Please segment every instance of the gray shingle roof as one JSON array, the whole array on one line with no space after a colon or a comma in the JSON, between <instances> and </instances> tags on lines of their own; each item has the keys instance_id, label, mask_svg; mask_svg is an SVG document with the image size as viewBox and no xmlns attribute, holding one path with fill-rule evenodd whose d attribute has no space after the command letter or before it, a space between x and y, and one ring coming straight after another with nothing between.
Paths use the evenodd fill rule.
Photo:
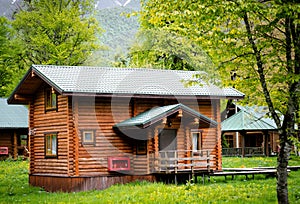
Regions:
<instances>
[{"instance_id":1,"label":"gray shingle roof","mask_svg":"<svg viewBox=\"0 0 300 204\"><path fill-rule=\"evenodd\" d=\"M28 128L28 110L25 106L21 105L8 105L7 103L7 99L1 98L0 99L0 129L13 128Z\"/></svg>"},{"instance_id":2,"label":"gray shingle roof","mask_svg":"<svg viewBox=\"0 0 300 204\"><path fill-rule=\"evenodd\" d=\"M221 130L225 132L225 131L229 132L230 131L239 131L244 130L248 131L255 130L278 130L272 121L271 123L269 118L260 117L256 114L251 113L246 111L246 109L241 109L239 112L228 118L221 123Z\"/></svg>"},{"instance_id":3,"label":"gray shingle roof","mask_svg":"<svg viewBox=\"0 0 300 204\"><path fill-rule=\"evenodd\" d=\"M136 116L129 119L123 121L115 125L114 127L128 127L137 126L145 128L152 124L157 122L170 115L173 114L181 109L182 111L187 112L195 117L197 117L201 120L214 126L216 126L217 122L211 119L192 109L182 104L175 104L173 105L169 105L161 107L156 107L142 113Z\"/></svg>"},{"instance_id":4,"label":"gray shingle roof","mask_svg":"<svg viewBox=\"0 0 300 204\"><path fill-rule=\"evenodd\" d=\"M203 72L193 71L168 70L133 68L122 68L100 67L68 66L40 65L33 65L32 70L40 77L47 82L61 93L64 94L84 93L105 94L156 95L179 96L193 96L224 97L243 98L244 94L232 88L226 88L222 89L214 85L208 85L201 81L202 85L185 86L184 81L192 79L195 74L203 74Z\"/></svg>"}]
</instances>

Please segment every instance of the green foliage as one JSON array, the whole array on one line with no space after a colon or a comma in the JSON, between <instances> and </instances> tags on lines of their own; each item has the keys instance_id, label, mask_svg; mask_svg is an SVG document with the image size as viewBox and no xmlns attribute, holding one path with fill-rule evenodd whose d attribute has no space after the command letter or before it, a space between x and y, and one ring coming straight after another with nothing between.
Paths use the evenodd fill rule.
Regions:
<instances>
[{"instance_id":1,"label":"green foliage","mask_svg":"<svg viewBox=\"0 0 300 204\"><path fill-rule=\"evenodd\" d=\"M14 30L11 28L10 23L5 17L0 17L0 45L1 43L0 50L0 97L8 96L10 92L14 87L18 81L20 75L24 73L23 64L24 64L22 47L18 45L19 40L14 37Z\"/></svg>"},{"instance_id":2,"label":"green foliage","mask_svg":"<svg viewBox=\"0 0 300 204\"><path fill-rule=\"evenodd\" d=\"M219 78L216 70L210 58L202 48L202 45L195 41L192 35L185 30L185 26L191 26L195 23L186 19L181 19L181 10L177 8L187 4L184 2L176 3L173 1L142 1L142 10L140 13L140 21L141 27L136 38L135 44L131 47L130 54L130 66L135 67L143 67L160 68L178 70L199 70L204 71L208 74L210 78ZM174 11L175 17L172 16ZM179 22L178 19L184 20Z\"/></svg>"},{"instance_id":3,"label":"green foliage","mask_svg":"<svg viewBox=\"0 0 300 204\"><path fill-rule=\"evenodd\" d=\"M100 31L95 19L91 17L91 11L92 1L78 1L56 0L52 1L40 0L33 0L28 5L28 9L21 11L15 15L15 19L12 24L17 33L18 40L20 39L25 51L25 56L28 60L30 64L45 64L68 65L78 65L83 64L90 55L92 51L98 48L96 35Z\"/></svg>"},{"instance_id":4,"label":"green foliage","mask_svg":"<svg viewBox=\"0 0 300 204\"><path fill-rule=\"evenodd\" d=\"M33 64L79 65L85 63L90 57L93 51L100 49L97 38L101 32L97 22L92 16L93 0L84 1L76 0L75 1L61 0L48 1L44 0L34 0L32 1L24 1L25 6L16 14L11 22L2 18L0 21L0 39L1 43L0 54L0 96L8 96L19 81L27 69Z\"/></svg>"},{"instance_id":5,"label":"green foliage","mask_svg":"<svg viewBox=\"0 0 300 204\"><path fill-rule=\"evenodd\" d=\"M295 16L299 10L299 4L294 6L277 4L276 1L269 1L265 4L258 1L187 1L176 3L171 0L153 0L149 1L142 1L142 10L140 14L141 25L143 29L163 29L167 32L187 37L200 46L206 51L219 71L221 75L220 79L225 86L233 86L245 93L246 97L245 103L259 104L260 105L265 104L264 92L261 86L257 70L256 57L248 38L249 36L245 27L244 18L245 13L248 14L251 24L251 34L254 39L261 54L267 86L276 109L284 112L286 109L288 85L293 81L299 81L299 74L289 74L287 68L287 62L285 58L286 52L283 18L283 11L287 11ZM235 81L230 79L235 72ZM297 63L294 60L292 64Z\"/></svg>"},{"instance_id":6,"label":"green foliage","mask_svg":"<svg viewBox=\"0 0 300 204\"><path fill-rule=\"evenodd\" d=\"M229 148L229 145L224 134L222 134L221 137L221 142L222 148Z\"/></svg>"},{"instance_id":7,"label":"green foliage","mask_svg":"<svg viewBox=\"0 0 300 204\"><path fill-rule=\"evenodd\" d=\"M211 182L205 181L205 185L200 182L196 184L191 183L175 186L175 185L159 183L151 183L143 181L135 182L124 185L115 185L103 191L93 191L73 193L48 193L39 188L28 185L28 161L0 161L0 203L276 203L276 190L275 188L276 178L267 178L257 176L253 179L245 180L245 176L241 176L233 180L220 177L211 178ZM276 163L276 157L233 158L227 157L223 159L224 167L256 167L260 165L267 166L274 166ZM289 191L291 203L299 203L300 193L300 171L295 172L291 172L289 176ZM293 165L300 165L300 161L299 157L292 157Z\"/></svg>"},{"instance_id":8,"label":"green foliage","mask_svg":"<svg viewBox=\"0 0 300 204\"><path fill-rule=\"evenodd\" d=\"M201 47L192 41L187 37L178 35L174 32L170 32L165 29L161 29L146 29L139 31L135 44L131 48L130 57L131 55L131 66L138 67L145 67L160 68L178 70L200 70L212 73L213 67L209 57L201 48Z\"/></svg>"}]
</instances>

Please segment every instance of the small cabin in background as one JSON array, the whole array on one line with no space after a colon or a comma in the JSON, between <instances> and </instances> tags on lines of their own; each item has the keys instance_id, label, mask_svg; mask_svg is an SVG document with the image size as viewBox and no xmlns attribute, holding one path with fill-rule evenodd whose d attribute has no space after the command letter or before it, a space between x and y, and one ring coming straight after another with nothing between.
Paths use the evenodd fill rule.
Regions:
<instances>
[{"instance_id":1,"label":"small cabin in background","mask_svg":"<svg viewBox=\"0 0 300 204\"><path fill-rule=\"evenodd\" d=\"M20 156L27 155L27 149L28 143L27 145L28 125L28 110L26 106L20 105L7 105L7 99L3 98L0 98L0 159L4 159L10 157L16 159Z\"/></svg>"},{"instance_id":2,"label":"small cabin in background","mask_svg":"<svg viewBox=\"0 0 300 204\"><path fill-rule=\"evenodd\" d=\"M221 89L213 85L209 85L198 79L193 78L195 74L205 74L201 72L149 69L115 68L71 66L33 65L16 88L8 100L9 104L29 104L29 132L30 166L29 181L31 185L43 187L48 191L79 191L95 189L103 189L117 183L124 183L136 180L148 180L152 181L173 179L178 180L183 179L192 174L196 175L222 169L220 99L242 99L245 95L234 89L230 88ZM190 86L185 86L189 80L200 83Z\"/></svg>"},{"instance_id":3,"label":"small cabin in background","mask_svg":"<svg viewBox=\"0 0 300 204\"><path fill-rule=\"evenodd\" d=\"M223 136L228 146L222 148L223 156L267 156L276 155L278 151L279 140L279 136L276 125L273 119L267 116L269 112L267 107L261 106L243 106L233 103L227 108L227 112L225 115L225 110L222 114L223 118L227 117L222 121L221 128Z\"/></svg>"}]
</instances>

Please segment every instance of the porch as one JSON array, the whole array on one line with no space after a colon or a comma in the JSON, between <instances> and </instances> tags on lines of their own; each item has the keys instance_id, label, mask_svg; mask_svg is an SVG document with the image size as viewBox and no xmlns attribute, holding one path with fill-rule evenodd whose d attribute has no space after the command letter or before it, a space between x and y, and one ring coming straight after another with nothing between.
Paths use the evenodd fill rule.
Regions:
<instances>
[{"instance_id":1,"label":"porch","mask_svg":"<svg viewBox=\"0 0 300 204\"><path fill-rule=\"evenodd\" d=\"M162 174L169 174L188 173L192 174L202 172L210 172L211 170L213 155L211 155L209 150L199 150L195 151L191 150L169 150L165 151L160 151L157 153L151 154L150 163L150 167L151 173Z\"/></svg>"},{"instance_id":2,"label":"porch","mask_svg":"<svg viewBox=\"0 0 300 204\"><path fill-rule=\"evenodd\" d=\"M247 157L256 156L265 156L264 150L265 151L263 147L241 147L239 148L222 148L222 156L243 156Z\"/></svg>"}]
</instances>

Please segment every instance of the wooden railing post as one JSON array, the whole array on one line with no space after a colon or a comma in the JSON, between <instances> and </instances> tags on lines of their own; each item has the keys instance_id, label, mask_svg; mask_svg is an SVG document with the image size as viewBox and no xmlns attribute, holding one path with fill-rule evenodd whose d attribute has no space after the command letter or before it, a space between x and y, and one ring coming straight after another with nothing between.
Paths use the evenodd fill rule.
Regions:
<instances>
[{"instance_id":1,"label":"wooden railing post","mask_svg":"<svg viewBox=\"0 0 300 204\"><path fill-rule=\"evenodd\" d=\"M210 171L210 155L208 149L206 155L207 153L207 170Z\"/></svg>"},{"instance_id":2,"label":"wooden railing post","mask_svg":"<svg viewBox=\"0 0 300 204\"><path fill-rule=\"evenodd\" d=\"M178 165L178 159L177 161L178 155L178 151L174 151L174 155L175 163L174 161L175 165L175 172L177 175Z\"/></svg>"}]
</instances>

